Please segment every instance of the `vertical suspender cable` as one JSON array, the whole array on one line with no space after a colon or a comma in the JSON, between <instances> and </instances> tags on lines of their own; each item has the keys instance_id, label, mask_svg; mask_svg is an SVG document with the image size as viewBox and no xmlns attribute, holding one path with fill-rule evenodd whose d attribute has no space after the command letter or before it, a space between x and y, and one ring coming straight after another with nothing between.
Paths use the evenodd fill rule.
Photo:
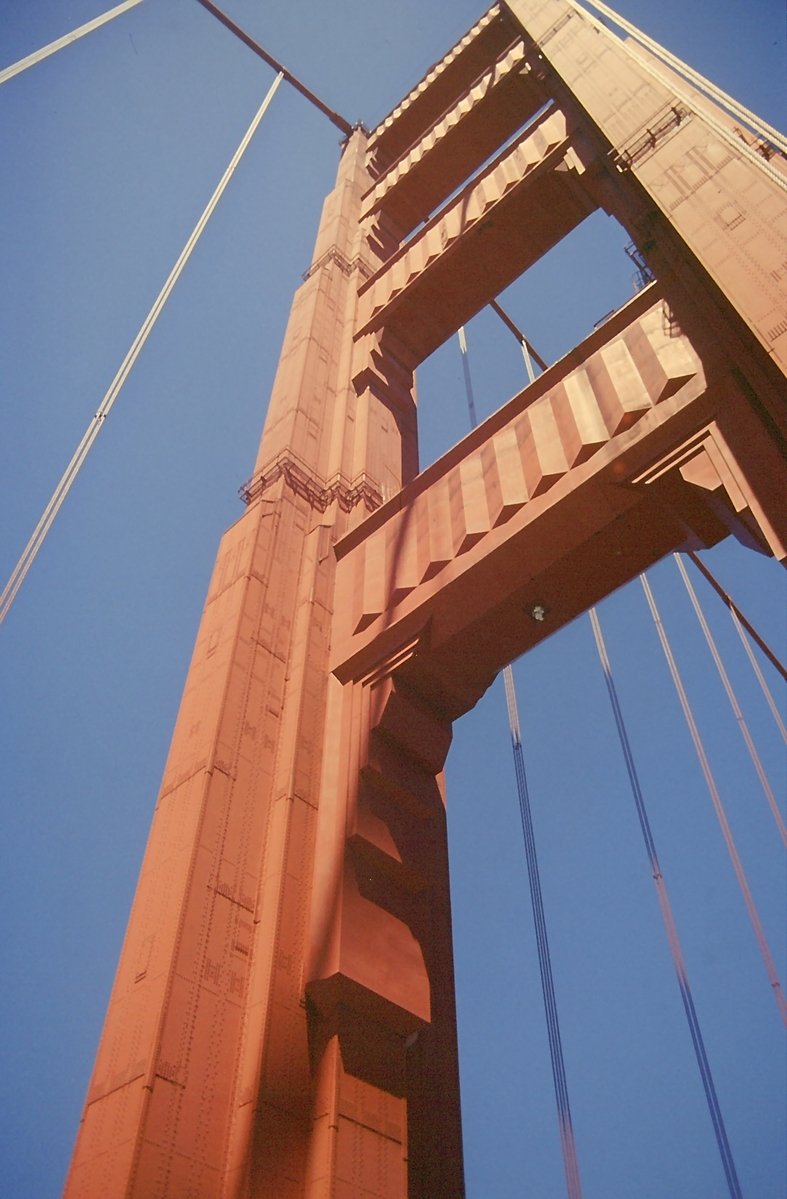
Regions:
<instances>
[{"instance_id":1,"label":"vertical suspender cable","mask_svg":"<svg viewBox=\"0 0 787 1199\"><path fill-rule=\"evenodd\" d=\"M128 10L140 4L143 0L125 0L121 4L95 18L4 69L0 71L0 85L68 45L107 23Z\"/></svg>"},{"instance_id":2,"label":"vertical suspender cable","mask_svg":"<svg viewBox=\"0 0 787 1199\"><path fill-rule=\"evenodd\" d=\"M695 552L689 549L686 554L692 562L722 600L736 619L736 627L744 626L750 636L785 681L787 682L787 670L773 651L735 603L725 589Z\"/></svg>"},{"instance_id":3,"label":"vertical suspender cable","mask_svg":"<svg viewBox=\"0 0 787 1199\"><path fill-rule=\"evenodd\" d=\"M737 606L722 585L694 551L688 550L687 555L696 567L729 609L733 625L739 637L783 740L787 743L787 731L773 696L752 650L749 637L754 641L785 681L787 681L787 671L779 659Z\"/></svg>"},{"instance_id":4,"label":"vertical suspender cable","mask_svg":"<svg viewBox=\"0 0 787 1199\"><path fill-rule=\"evenodd\" d=\"M783 842L787 845L787 829L772 789L726 670L693 586L679 555L673 555L680 573L734 714Z\"/></svg>"},{"instance_id":5,"label":"vertical suspender cable","mask_svg":"<svg viewBox=\"0 0 787 1199\"><path fill-rule=\"evenodd\" d=\"M468 411L471 428L475 428L477 424L477 415L469 366L467 343L464 326L459 326L458 335L464 378Z\"/></svg>"},{"instance_id":6,"label":"vertical suspender cable","mask_svg":"<svg viewBox=\"0 0 787 1199\"><path fill-rule=\"evenodd\" d=\"M787 742L787 729L760 667L756 659L737 612L734 607L730 607L730 613L733 624L737 632L776 724L784 741Z\"/></svg>"},{"instance_id":7,"label":"vertical suspender cable","mask_svg":"<svg viewBox=\"0 0 787 1199\"><path fill-rule=\"evenodd\" d=\"M581 1199L581 1186L561 1038L535 841L512 669L509 664L503 671L521 820L525 845L529 884L536 937L543 999L545 1010L564 1168L569 1199Z\"/></svg>"},{"instance_id":8,"label":"vertical suspender cable","mask_svg":"<svg viewBox=\"0 0 787 1199\"><path fill-rule=\"evenodd\" d=\"M489 306L499 317L504 324L515 337L521 349L529 382L533 382L535 378L532 363L534 359L542 371L548 370L548 365L535 349L508 314L496 300L491 300Z\"/></svg>"},{"instance_id":9,"label":"vertical suspender cable","mask_svg":"<svg viewBox=\"0 0 787 1199\"><path fill-rule=\"evenodd\" d=\"M610 663L597 612L591 607L589 615L623 754L660 908L705 1095L731 1199L741 1199L741 1191L705 1048L689 982L687 970L664 878L660 866L651 827L613 677Z\"/></svg>"},{"instance_id":10,"label":"vertical suspender cable","mask_svg":"<svg viewBox=\"0 0 787 1199\"><path fill-rule=\"evenodd\" d=\"M518 796L525 848L540 974L559 1124L559 1130L565 1175L569 1199L581 1199L582 1193L570 1107L544 909L536 851L534 832L525 767L513 674L510 664L503 672ZM473 428L477 422L464 326L458 334L463 366L470 423ZM532 380L532 366L525 350L525 359Z\"/></svg>"},{"instance_id":11,"label":"vertical suspender cable","mask_svg":"<svg viewBox=\"0 0 787 1199\"><path fill-rule=\"evenodd\" d=\"M641 574L640 579L684 715L703 773L715 811L763 960L772 990L783 1021L787 1025L787 1004L766 937L726 815L684 687L651 589L646 577Z\"/></svg>"},{"instance_id":12,"label":"vertical suspender cable","mask_svg":"<svg viewBox=\"0 0 787 1199\"><path fill-rule=\"evenodd\" d=\"M144 345L236 168L283 78L281 71L274 80L208 203L141 327L80 442L0 596L0 624L4 620L54 520Z\"/></svg>"},{"instance_id":13,"label":"vertical suspender cable","mask_svg":"<svg viewBox=\"0 0 787 1199\"><path fill-rule=\"evenodd\" d=\"M535 376L527 342L524 338L520 344L528 378L531 383L535 381Z\"/></svg>"}]
</instances>

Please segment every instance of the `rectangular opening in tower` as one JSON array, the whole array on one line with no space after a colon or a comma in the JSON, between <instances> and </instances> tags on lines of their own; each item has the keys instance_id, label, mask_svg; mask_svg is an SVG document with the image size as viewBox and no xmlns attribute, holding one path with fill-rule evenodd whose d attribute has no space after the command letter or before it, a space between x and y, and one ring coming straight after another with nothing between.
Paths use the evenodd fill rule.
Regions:
<instances>
[{"instance_id":1,"label":"rectangular opening in tower","mask_svg":"<svg viewBox=\"0 0 787 1199\"><path fill-rule=\"evenodd\" d=\"M598 209L498 296L499 304L543 359L550 365L564 356L634 294L641 282L637 266L626 251L631 242L629 234L615 219ZM419 433L421 468L425 468L467 433L469 426L465 378L458 338L453 334L418 367ZM491 307L486 305L466 326L469 374L478 421L482 421L527 384L526 363L515 336Z\"/></svg>"}]
</instances>

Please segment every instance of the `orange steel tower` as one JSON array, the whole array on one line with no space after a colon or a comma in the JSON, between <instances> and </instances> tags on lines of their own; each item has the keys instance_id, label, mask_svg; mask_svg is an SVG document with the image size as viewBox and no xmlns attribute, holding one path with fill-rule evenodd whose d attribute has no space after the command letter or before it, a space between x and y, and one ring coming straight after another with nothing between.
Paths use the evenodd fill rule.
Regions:
<instances>
[{"instance_id":1,"label":"orange steel tower","mask_svg":"<svg viewBox=\"0 0 787 1199\"><path fill-rule=\"evenodd\" d=\"M344 145L335 188L326 200L311 267L294 301L245 513L222 540L194 652L67 1186L68 1199L437 1199L463 1195L444 802L441 775L454 719L473 705L502 666L675 547L713 544L731 531L780 558L785 556L783 432L787 349L785 160L649 56L614 36L568 0L512 0L493 6L375 131L355 130ZM598 206L625 225L654 277L626 306L422 474L418 474L414 370L427 355Z\"/></svg>"}]
</instances>

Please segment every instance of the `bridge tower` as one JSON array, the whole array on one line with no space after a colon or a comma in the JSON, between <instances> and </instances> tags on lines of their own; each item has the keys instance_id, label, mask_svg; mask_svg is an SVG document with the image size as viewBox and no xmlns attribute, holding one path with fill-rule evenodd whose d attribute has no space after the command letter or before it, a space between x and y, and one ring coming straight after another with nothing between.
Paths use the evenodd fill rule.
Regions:
<instances>
[{"instance_id":1,"label":"bridge tower","mask_svg":"<svg viewBox=\"0 0 787 1199\"><path fill-rule=\"evenodd\" d=\"M222 539L183 697L66 1190L69 1199L357 1199L447 1199L463 1195L443 772L453 721L475 703L502 666L677 546L710 546L730 533L784 558L784 377L787 358L787 219L785 158L633 44L624 43L568 0L512 0L494 5L374 131L356 128L343 147L336 185L325 202L311 267L295 296L245 512ZM419 475L414 371L445 339L599 206L626 226L651 280L627 305L428 469Z\"/></svg>"}]
</instances>

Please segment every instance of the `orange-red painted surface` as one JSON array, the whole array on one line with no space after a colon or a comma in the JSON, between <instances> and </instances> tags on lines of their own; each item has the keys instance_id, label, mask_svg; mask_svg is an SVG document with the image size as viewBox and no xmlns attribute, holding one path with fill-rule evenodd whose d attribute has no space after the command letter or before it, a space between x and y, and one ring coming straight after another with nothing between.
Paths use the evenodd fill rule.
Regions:
<instances>
[{"instance_id":1,"label":"orange-red painted surface","mask_svg":"<svg viewBox=\"0 0 787 1199\"><path fill-rule=\"evenodd\" d=\"M561 0L513 0L491 10L376 130L350 136L322 216L312 267L295 298L245 513L220 544L67 1185L68 1199L458 1199L463 1192L442 766L456 717L475 703L501 665L681 543L710 544L732 531L784 557L784 517L785 205L782 162L753 159L724 116L652 64ZM598 205L623 222L656 273L654 283L419 477L413 371L429 352ZM535 603L548 610L545 622L530 619Z\"/></svg>"}]
</instances>

